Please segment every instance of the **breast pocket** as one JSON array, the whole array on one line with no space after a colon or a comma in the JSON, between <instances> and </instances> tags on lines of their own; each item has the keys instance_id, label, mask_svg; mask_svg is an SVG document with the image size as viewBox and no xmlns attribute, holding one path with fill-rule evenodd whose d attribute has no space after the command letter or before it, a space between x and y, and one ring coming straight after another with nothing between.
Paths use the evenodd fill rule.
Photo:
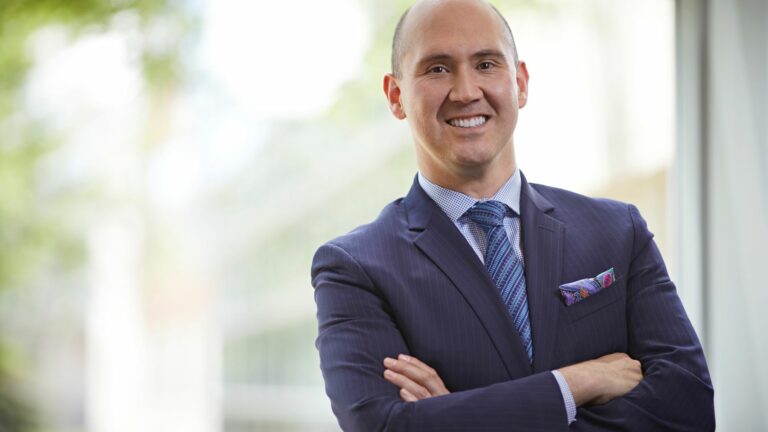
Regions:
<instances>
[{"instance_id":1,"label":"breast pocket","mask_svg":"<svg viewBox=\"0 0 768 432\"><path fill-rule=\"evenodd\" d=\"M627 348L627 329L625 301L626 297L625 284L615 284L570 306L566 306L561 302L561 312L557 343L560 364L566 365L589 359L593 359L614 352L625 352Z\"/></svg>"},{"instance_id":2,"label":"breast pocket","mask_svg":"<svg viewBox=\"0 0 768 432\"><path fill-rule=\"evenodd\" d=\"M610 306L615 307L619 307L624 302L618 302L625 298L625 288L624 284L618 282L570 306L565 306L565 304L561 304L563 315L572 323L588 316L596 313Z\"/></svg>"}]
</instances>

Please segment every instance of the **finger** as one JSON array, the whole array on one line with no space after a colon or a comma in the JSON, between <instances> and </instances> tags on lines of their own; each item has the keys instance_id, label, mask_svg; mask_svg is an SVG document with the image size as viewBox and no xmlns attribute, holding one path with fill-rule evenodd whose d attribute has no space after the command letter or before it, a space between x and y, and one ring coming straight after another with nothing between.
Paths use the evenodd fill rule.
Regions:
<instances>
[{"instance_id":1,"label":"finger","mask_svg":"<svg viewBox=\"0 0 768 432\"><path fill-rule=\"evenodd\" d=\"M436 375L435 371L427 367L423 367L416 363L411 361L406 361L402 359L393 359L387 358L384 362L385 367L399 373L407 376L411 379L423 383L430 379L432 374Z\"/></svg>"},{"instance_id":2,"label":"finger","mask_svg":"<svg viewBox=\"0 0 768 432\"><path fill-rule=\"evenodd\" d=\"M399 354L398 359L409 363L417 367L428 374L433 375L439 378L439 376L436 371L436 370L431 367L417 358L412 356L409 356L405 354Z\"/></svg>"},{"instance_id":3,"label":"finger","mask_svg":"<svg viewBox=\"0 0 768 432\"><path fill-rule=\"evenodd\" d=\"M398 356L398 360L401 360L407 362L416 366L422 369L430 371L434 371L434 369L433 369L425 363L419 360L418 358L404 354L399 354Z\"/></svg>"},{"instance_id":4,"label":"finger","mask_svg":"<svg viewBox=\"0 0 768 432\"><path fill-rule=\"evenodd\" d=\"M413 367L413 368L404 367L401 372L428 389L433 396L436 396L450 393L445 386L437 371L415 357L401 354L397 357L399 362L404 362Z\"/></svg>"},{"instance_id":5,"label":"finger","mask_svg":"<svg viewBox=\"0 0 768 432\"><path fill-rule=\"evenodd\" d=\"M408 402L415 402L419 400L418 398L417 398L407 390L406 389L402 389L401 388L400 393L402 399Z\"/></svg>"},{"instance_id":6,"label":"finger","mask_svg":"<svg viewBox=\"0 0 768 432\"><path fill-rule=\"evenodd\" d=\"M406 390L418 399L422 399L431 397L431 395L427 389L405 376L389 369L384 371L385 379L400 388Z\"/></svg>"},{"instance_id":7,"label":"finger","mask_svg":"<svg viewBox=\"0 0 768 432\"><path fill-rule=\"evenodd\" d=\"M450 393L437 372L426 364L415 357L408 356L404 354L400 354L397 360L388 358L384 360L384 365L388 368L400 374L404 375L421 386L426 388L432 396L438 396Z\"/></svg>"},{"instance_id":8,"label":"finger","mask_svg":"<svg viewBox=\"0 0 768 432\"><path fill-rule=\"evenodd\" d=\"M411 381L424 388L432 395L442 394L439 392L441 384L435 383L436 375L413 364L400 360L393 360L395 361L384 362L387 368L397 373L406 377ZM432 392L434 389L435 393Z\"/></svg>"}]
</instances>

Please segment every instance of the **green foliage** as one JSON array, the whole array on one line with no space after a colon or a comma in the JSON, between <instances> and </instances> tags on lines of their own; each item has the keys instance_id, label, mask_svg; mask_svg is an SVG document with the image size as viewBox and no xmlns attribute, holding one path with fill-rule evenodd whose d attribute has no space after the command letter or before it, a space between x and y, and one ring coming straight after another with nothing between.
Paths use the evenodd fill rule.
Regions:
<instances>
[{"instance_id":1,"label":"green foliage","mask_svg":"<svg viewBox=\"0 0 768 432\"><path fill-rule=\"evenodd\" d=\"M177 32L171 34L171 39L188 30L183 15L171 0L0 0L0 247L0 290L21 289L36 275L52 268L65 268L81 261L83 254L83 238L66 225L71 216L67 214L83 196L82 191L54 190L45 182L45 158L60 145L40 119L30 118L23 106L21 95L28 72L33 65L29 38L42 28L53 25L64 28L68 39L73 40L82 35L109 31L117 14L128 14L136 19L140 30L155 26L173 25ZM0 339L0 432L16 432L31 431L35 426L33 410L20 399L17 382L24 377L23 367L11 367L12 351ZM146 79L152 90L167 85L177 78L179 69L178 40L169 40L159 46L151 44L150 35L142 31L145 40L133 47L143 62Z\"/></svg>"},{"instance_id":2,"label":"green foliage","mask_svg":"<svg viewBox=\"0 0 768 432\"><path fill-rule=\"evenodd\" d=\"M35 423L31 408L25 404L21 402L13 391L13 386L9 384L9 378L4 375L0 377L0 431L6 432L25 431L33 430Z\"/></svg>"},{"instance_id":3,"label":"green foliage","mask_svg":"<svg viewBox=\"0 0 768 432\"><path fill-rule=\"evenodd\" d=\"M13 353L9 351L1 342L0 345L0 432L32 431L37 426L32 408L23 402L19 397L16 390L18 382L13 372L19 368L12 365Z\"/></svg>"},{"instance_id":4,"label":"green foliage","mask_svg":"<svg viewBox=\"0 0 768 432\"><path fill-rule=\"evenodd\" d=\"M35 198L35 164L48 149L40 145L24 145L0 149L0 212L0 242L3 246L0 250L0 289L18 285L39 260L40 254L44 252L51 241L55 242L56 233L52 225L43 220L41 212L36 208L39 204Z\"/></svg>"},{"instance_id":5,"label":"green foliage","mask_svg":"<svg viewBox=\"0 0 768 432\"><path fill-rule=\"evenodd\" d=\"M153 21L158 15L176 17L167 11L171 6L167 0L108 1L104 0L2 0L0 4L0 137L0 201L0 275L0 289L18 285L39 263L43 250L53 250L64 241L55 218L48 214L58 197L44 196L40 190L40 163L50 151L57 147L57 143L48 133L40 121L26 117L23 113L19 96L27 73L32 64L28 45L29 37L41 28L50 25L64 26L73 37L87 30L91 33L106 29L112 19L119 13L130 12L140 17L142 27L157 23ZM158 52L141 47L147 80L153 84L169 83L177 76L178 65L177 48L173 45Z\"/></svg>"},{"instance_id":6,"label":"green foliage","mask_svg":"<svg viewBox=\"0 0 768 432\"><path fill-rule=\"evenodd\" d=\"M32 60L29 55L28 39L35 31L52 24L63 25L75 36L85 31L96 31L106 28L112 18L119 13L129 11L138 15L144 25L151 22L155 16L173 7L168 0L2 0L0 4L0 120L15 109L15 98L23 82ZM156 54L146 56L152 76L164 75L157 68L158 63L163 64L165 72L174 70L176 59L173 52L166 52L167 60Z\"/></svg>"}]
</instances>

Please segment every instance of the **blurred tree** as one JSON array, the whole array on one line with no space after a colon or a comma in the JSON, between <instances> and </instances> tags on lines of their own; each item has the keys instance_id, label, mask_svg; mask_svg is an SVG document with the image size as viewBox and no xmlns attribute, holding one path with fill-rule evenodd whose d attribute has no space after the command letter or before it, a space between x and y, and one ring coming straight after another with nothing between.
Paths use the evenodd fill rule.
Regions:
<instances>
[{"instance_id":1,"label":"blurred tree","mask_svg":"<svg viewBox=\"0 0 768 432\"><path fill-rule=\"evenodd\" d=\"M115 16L126 12L137 18L136 24L142 30L170 25L180 32L189 27L190 22L183 12L181 5L173 0L1 0L0 5L0 254L0 292L22 288L52 263L59 268L68 268L82 260L82 239L64 221L63 213L73 206L68 206L78 195L71 188L52 192L42 185L43 158L61 144L46 128L44 119L32 118L24 105L23 96L26 78L34 63L30 47L30 37L43 28L54 25L65 30L72 41L82 35L110 31ZM0 432L17 432L33 430L36 424L32 406L21 397L19 383L24 374L23 362L16 359L18 353L11 350L0 334ZM158 45L146 31L141 31L145 39L135 47L143 63L145 79L150 90L160 90L176 80L180 69L178 39ZM83 188L74 188L82 193Z\"/></svg>"}]
</instances>

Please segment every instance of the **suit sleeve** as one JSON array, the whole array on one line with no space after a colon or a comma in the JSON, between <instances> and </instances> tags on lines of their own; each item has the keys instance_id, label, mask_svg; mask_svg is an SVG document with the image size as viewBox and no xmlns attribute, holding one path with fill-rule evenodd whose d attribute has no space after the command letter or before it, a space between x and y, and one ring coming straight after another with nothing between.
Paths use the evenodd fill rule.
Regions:
<instances>
[{"instance_id":1,"label":"suit sleeve","mask_svg":"<svg viewBox=\"0 0 768 432\"><path fill-rule=\"evenodd\" d=\"M634 229L634 237L627 289L628 356L641 361L644 377L639 385L623 397L615 399L607 404L580 408L572 430L685 431L713 431L715 427L712 386L702 348L667 272L659 251L644 221L635 206L628 206Z\"/></svg>"},{"instance_id":2,"label":"suit sleeve","mask_svg":"<svg viewBox=\"0 0 768 432\"><path fill-rule=\"evenodd\" d=\"M320 355L320 366L333 410L343 430L371 432L376 431L568 431L563 399L556 381L550 372L538 373L524 378L410 403L403 402L399 396L399 389L383 378L383 358L409 352L386 299L361 265L343 248L334 244L325 244L315 254L312 269L312 281L315 291L319 329L316 345Z\"/></svg>"}]
</instances>

